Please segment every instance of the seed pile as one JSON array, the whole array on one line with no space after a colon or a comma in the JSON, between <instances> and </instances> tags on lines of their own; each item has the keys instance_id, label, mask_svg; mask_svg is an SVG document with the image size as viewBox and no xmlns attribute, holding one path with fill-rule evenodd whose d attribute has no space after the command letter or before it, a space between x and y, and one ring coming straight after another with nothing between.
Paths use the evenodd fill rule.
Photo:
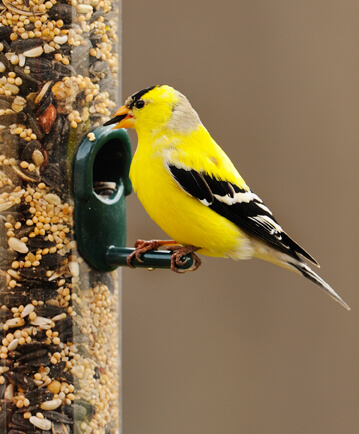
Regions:
<instances>
[{"instance_id":1,"label":"seed pile","mask_svg":"<svg viewBox=\"0 0 359 434\"><path fill-rule=\"evenodd\" d=\"M71 195L71 159L80 139L92 128L104 122L116 104L118 64L117 47L118 12L113 1L105 0L1 0L0 7L0 319L0 431L14 434L29 433L107 433L115 433L119 428L119 353L117 333L119 290L116 274L98 274L90 270L77 253L73 223L73 207Z\"/></svg>"}]
</instances>

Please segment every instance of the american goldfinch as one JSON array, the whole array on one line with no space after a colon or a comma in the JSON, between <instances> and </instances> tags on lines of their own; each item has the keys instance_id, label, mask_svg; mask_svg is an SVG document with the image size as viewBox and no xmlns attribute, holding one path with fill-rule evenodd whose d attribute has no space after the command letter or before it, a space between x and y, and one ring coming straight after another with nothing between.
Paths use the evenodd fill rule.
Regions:
<instances>
[{"instance_id":1,"label":"american goldfinch","mask_svg":"<svg viewBox=\"0 0 359 434\"><path fill-rule=\"evenodd\" d=\"M173 240L137 241L134 255L139 261L141 253L164 246L173 251L171 268L176 272L184 254L193 253L195 261L194 268L198 268L201 262L195 252L210 256L227 257L237 260L255 257L266 260L301 274L316 284L348 310L351 309L333 289L303 261L307 260L318 267L317 261L286 234L264 202L251 191L228 157L210 135L186 97L168 85L155 85L133 94L105 125L115 124L115 128L135 128L138 138L138 145L130 169L130 178L137 195L150 216Z\"/></svg>"}]
</instances>

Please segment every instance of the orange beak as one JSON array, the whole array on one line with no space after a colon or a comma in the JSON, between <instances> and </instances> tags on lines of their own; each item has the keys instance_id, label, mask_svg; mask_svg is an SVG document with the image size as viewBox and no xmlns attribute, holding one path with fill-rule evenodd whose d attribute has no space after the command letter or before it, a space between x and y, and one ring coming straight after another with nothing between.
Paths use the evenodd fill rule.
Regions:
<instances>
[{"instance_id":1,"label":"orange beak","mask_svg":"<svg viewBox=\"0 0 359 434\"><path fill-rule=\"evenodd\" d=\"M124 105L116 111L111 119L105 123L104 122L104 126L112 125L113 124L118 124L113 128L115 129L126 128L133 128L134 126L134 118L131 110L125 105Z\"/></svg>"}]
</instances>

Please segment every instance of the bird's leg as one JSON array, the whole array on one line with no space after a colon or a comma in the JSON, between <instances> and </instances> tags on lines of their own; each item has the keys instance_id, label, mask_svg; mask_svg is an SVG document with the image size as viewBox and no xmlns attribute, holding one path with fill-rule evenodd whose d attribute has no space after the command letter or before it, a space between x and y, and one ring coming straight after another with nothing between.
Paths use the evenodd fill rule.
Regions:
<instances>
[{"instance_id":1,"label":"bird's leg","mask_svg":"<svg viewBox=\"0 0 359 434\"><path fill-rule=\"evenodd\" d=\"M140 256L151 250L156 250L164 246L170 246L177 247L175 246L181 247L173 240L137 240L134 246L135 250L127 257L126 261L128 266L133 268L131 261L135 257L138 262L143 262Z\"/></svg>"},{"instance_id":2,"label":"bird's leg","mask_svg":"<svg viewBox=\"0 0 359 434\"><path fill-rule=\"evenodd\" d=\"M168 245L165 249L173 252L171 258L171 270L178 273L182 273L188 270L181 269L177 267L186 264L187 259L183 259L184 256L190 253L192 254L194 260L194 264L190 271L194 271L198 269L202 262L200 258L194 253L196 251L200 249L192 245L185 246L177 245Z\"/></svg>"}]
</instances>

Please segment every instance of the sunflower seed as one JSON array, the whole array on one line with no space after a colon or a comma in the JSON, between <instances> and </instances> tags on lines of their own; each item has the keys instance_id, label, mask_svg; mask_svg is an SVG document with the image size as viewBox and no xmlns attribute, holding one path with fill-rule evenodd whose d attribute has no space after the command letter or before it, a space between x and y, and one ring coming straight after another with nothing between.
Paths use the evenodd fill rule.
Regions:
<instances>
[{"instance_id":1,"label":"sunflower seed","mask_svg":"<svg viewBox=\"0 0 359 434\"><path fill-rule=\"evenodd\" d=\"M31 405L38 405L46 400L50 400L52 399L54 394L48 390L46 389L41 388L37 388L35 389L30 391L25 394L25 397L29 400Z\"/></svg>"},{"instance_id":2,"label":"sunflower seed","mask_svg":"<svg viewBox=\"0 0 359 434\"><path fill-rule=\"evenodd\" d=\"M1 309L0 312L0 322L4 323L8 319L12 317L12 315L11 311L7 310L5 310Z\"/></svg>"},{"instance_id":3,"label":"sunflower seed","mask_svg":"<svg viewBox=\"0 0 359 434\"><path fill-rule=\"evenodd\" d=\"M2 383L4 384L0 384L0 400L3 400L4 399L4 395L6 387L7 386L6 383ZM2 426L1 424L0 426Z\"/></svg>"},{"instance_id":4,"label":"sunflower seed","mask_svg":"<svg viewBox=\"0 0 359 434\"><path fill-rule=\"evenodd\" d=\"M35 385L32 379L27 375L23 373L19 372L15 373L10 371L6 373L3 375L7 378L8 382L14 385L19 387L23 390L26 391L34 389Z\"/></svg>"},{"instance_id":5,"label":"sunflower seed","mask_svg":"<svg viewBox=\"0 0 359 434\"><path fill-rule=\"evenodd\" d=\"M58 20L60 19L64 21L62 22L69 24L69 23L76 22L76 14L77 16L76 8L68 4L56 3L48 12L49 17L54 20Z\"/></svg>"},{"instance_id":6,"label":"sunflower seed","mask_svg":"<svg viewBox=\"0 0 359 434\"><path fill-rule=\"evenodd\" d=\"M16 166L12 166L12 168L17 175L24 180L30 182L39 182L41 178L40 177L36 172L31 172L25 169L20 168Z\"/></svg>"},{"instance_id":7,"label":"sunflower seed","mask_svg":"<svg viewBox=\"0 0 359 434\"><path fill-rule=\"evenodd\" d=\"M28 252L29 250L25 243L15 237L11 237L8 241L8 244L10 248L20 253L24 254Z\"/></svg>"},{"instance_id":8,"label":"sunflower seed","mask_svg":"<svg viewBox=\"0 0 359 434\"><path fill-rule=\"evenodd\" d=\"M19 65L20 67L24 67L27 58L22 54L24 53L19 53L18 56L19 61Z\"/></svg>"},{"instance_id":9,"label":"sunflower seed","mask_svg":"<svg viewBox=\"0 0 359 434\"><path fill-rule=\"evenodd\" d=\"M6 210L11 208L16 203L12 202L5 202L1 204L0 205L0 212L2 212Z\"/></svg>"},{"instance_id":10,"label":"sunflower seed","mask_svg":"<svg viewBox=\"0 0 359 434\"><path fill-rule=\"evenodd\" d=\"M14 429L21 430L19 431L27 432L34 428L32 424L26 419L23 417L23 413L22 412L17 410L12 414L12 418L11 418Z\"/></svg>"},{"instance_id":11,"label":"sunflower seed","mask_svg":"<svg viewBox=\"0 0 359 434\"><path fill-rule=\"evenodd\" d=\"M32 160L36 166L41 166L45 160L44 154L39 150L37 149L33 152L32 156Z\"/></svg>"},{"instance_id":12,"label":"sunflower seed","mask_svg":"<svg viewBox=\"0 0 359 434\"><path fill-rule=\"evenodd\" d=\"M46 401L40 404L41 409L46 410L54 410L58 408L62 403L62 400L57 398L52 400Z\"/></svg>"},{"instance_id":13,"label":"sunflower seed","mask_svg":"<svg viewBox=\"0 0 359 434\"><path fill-rule=\"evenodd\" d=\"M64 44L65 43L68 41L68 36L66 35L59 35L54 37L54 42L60 45Z\"/></svg>"},{"instance_id":14,"label":"sunflower seed","mask_svg":"<svg viewBox=\"0 0 359 434\"><path fill-rule=\"evenodd\" d=\"M19 341L16 337L16 339L13 339L10 343L7 348L8 348L9 351L15 350L17 347L19 343Z\"/></svg>"},{"instance_id":15,"label":"sunflower seed","mask_svg":"<svg viewBox=\"0 0 359 434\"><path fill-rule=\"evenodd\" d=\"M46 330L52 327L53 325L53 324L52 320L44 317L38 316L35 319L29 323L33 324L31 325L37 326L41 329Z\"/></svg>"},{"instance_id":16,"label":"sunflower seed","mask_svg":"<svg viewBox=\"0 0 359 434\"><path fill-rule=\"evenodd\" d=\"M38 46L36 47L31 49L23 52L23 55L26 57L39 57L43 53L43 49L42 46Z\"/></svg>"},{"instance_id":17,"label":"sunflower seed","mask_svg":"<svg viewBox=\"0 0 359 434\"><path fill-rule=\"evenodd\" d=\"M93 11L93 7L91 5L83 4L78 4L77 7L77 12L83 14L91 13L91 15Z\"/></svg>"},{"instance_id":18,"label":"sunflower seed","mask_svg":"<svg viewBox=\"0 0 359 434\"><path fill-rule=\"evenodd\" d=\"M43 430L50 430L52 425L50 420L44 418L44 419L39 418L36 416L31 416L29 419L30 423L31 423L38 428L42 429Z\"/></svg>"},{"instance_id":19,"label":"sunflower seed","mask_svg":"<svg viewBox=\"0 0 359 434\"><path fill-rule=\"evenodd\" d=\"M53 422L52 430L52 434L69 434L70 432L70 428L68 424L67 423L63 423ZM72 423L72 422L73 421L69 422Z\"/></svg>"},{"instance_id":20,"label":"sunflower seed","mask_svg":"<svg viewBox=\"0 0 359 434\"><path fill-rule=\"evenodd\" d=\"M58 205L61 204L61 200L59 196L53 193L49 193L45 195L44 198L47 202L54 205Z\"/></svg>"},{"instance_id":21,"label":"sunflower seed","mask_svg":"<svg viewBox=\"0 0 359 434\"><path fill-rule=\"evenodd\" d=\"M55 322L63 319L66 318L67 314L64 312L60 314L53 317L52 320L53 321Z\"/></svg>"},{"instance_id":22,"label":"sunflower seed","mask_svg":"<svg viewBox=\"0 0 359 434\"><path fill-rule=\"evenodd\" d=\"M31 38L27 39L18 39L15 41L11 43L10 48L11 50L16 52L17 53L24 53L35 48L40 47L41 47L43 42L41 38Z\"/></svg>"},{"instance_id":23,"label":"sunflower seed","mask_svg":"<svg viewBox=\"0 0 359 434\"><path fill-rule=\"evenodd\" d=\"M8 384L5 390L4 395L4 399L7 400L12 400L14 396L14 387L12 383Z\"/></svg>"},{"instance_id":24,"label":"sunflower seed","mask_svg":"<svg viewBox=\"0 0 359 434\"><path fill-rule=\"evenodd\" d=\"M79 264L76 262L71 261L68 265L70 272L73 277L78 277L80 273L79 272Z\"/></svg>"},{"instance_id":25,"label":"sunflower seed","mask_svg":"<svg viewBox=\"0 0 359 434\"><path fill-rule=\"evenodd\" d=\"M34 311L35 307L33 304L27 304L24 308L24 310L22 311L20 316L23 318L24 318L32 312Z\"/></svg>"},{"instance_id":26,"label":"sunflower seed","mask_svg":"<svg viewBox=\"0 0 359 434\"><path fill-rule=\"evenodd\" d=\"M18 362L22 363L29 362L27 361L38 359L48 354L48 349L41 349L27 353L18 358ZM30 345L28 345L24 348L26 348ZM30 349L27 350L30 351Z\"/></svg>"},{"instance_id":27,"label":"sunflower seed","mask_svg":"<svg viewBox=\"0 0 359 434\"><path fill-rule=\"evenodd\" d=\"M49 410L48 411L44 411L43 413L45 417L55 422L62 423L71 424L74 422L64 414L57 411L53 411Z\"/></svg>"},{"instance_id":28,"label":"sunflower seed","mask_svg":"<svg viewBox=\"0 0 359 434\"><path fill-rule=\"evenodd\" d=\"M0 29L0 40L5 39L6 39L10 36L12 32L12 28L8 26L1 26Z\"/></svg>"},{"instance_id":29,"label":"sunflower seed","mask_svg":"<svg viewBox=\"0 0 359 434\"><path fill-rule=\"evenodd\" d=\"M24 319L20 317L15 317L17 318L13 318L6 321L6 323L10 328L14 328L23 326L25 324L25 320Z\"/></svg>"}]
</instances>

